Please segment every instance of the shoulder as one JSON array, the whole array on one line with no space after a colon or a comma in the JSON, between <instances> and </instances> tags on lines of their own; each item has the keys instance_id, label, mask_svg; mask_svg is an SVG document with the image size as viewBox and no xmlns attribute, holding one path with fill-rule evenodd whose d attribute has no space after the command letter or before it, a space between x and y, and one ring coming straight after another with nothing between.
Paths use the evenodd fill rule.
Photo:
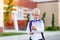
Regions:
<instances>
[{"instance_id":1,"label":"shoulder","mask_svg":"<svg viewBox=\"0 0 60 40\"><path fill-rule=\"evenodd\" d=\"M29 23L30 24L34 21L32 20L30 20Z\"/></svg>"},{"instance_id":2,"label":"shoulder","mask_svg":"<svg viewBox=\"0 0 60 40\"><path fill-rule=\"evenodd\" d=\"M42 22L44 21L42 20L41 20Z\"/></svg>"},{"instance_id":3,"label":"shoulder","mask_svg":"<svg viewBox=\"0 0 60 40\"><path fill-rule=\"evenodd\" d=\"M43 20L40 20L41 23L43 23Z\"/></svg>"},{"instance_id":4,"label":"shoulder","mask_svg":"<svg viewBox=\"0 0 60 40\"><path fill-rule=\"evenodd\" d=\"M33 22L35 20L31 20L28 22Z\"/></svg>"}]
</instances>

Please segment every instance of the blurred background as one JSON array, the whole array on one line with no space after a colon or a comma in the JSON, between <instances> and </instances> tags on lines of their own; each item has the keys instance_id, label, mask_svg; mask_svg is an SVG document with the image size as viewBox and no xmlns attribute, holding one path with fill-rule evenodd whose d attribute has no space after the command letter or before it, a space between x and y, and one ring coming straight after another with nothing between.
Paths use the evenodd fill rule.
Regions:
<instances>
[{"instance_id":1,"label":"blurred background","mask_svg":"<svg viewBox=\"0 0 60 40\"><path fill-rule=\"evenodd\" d=\"M57 39L56 39L55 38L55 37L53 38L56 40L60 40L59 38L60 34L59 35L60 31L60 0L0 0L0 5L1 3L0 8L0 33L4 33L0 36L4 35L3 36L11 35L15 34L15 35L19 34L17 35L24 34L26 34L26 28L29 21L30 20L32 19L32 15L30 14L32 14L32 10L35 8L39 8L41 12L40 19L42 19L44 21L45 29L45 35L47 39L48 35L49 35L54 35L52 34L58 35L59 34L58 38L56 35ZM49 39L52 40L51 38L50 37L50 36L49 37L47 40L49 40ZM20 38L19 36L18 38ZM11 34L11 32L12 32L12 33ZM18 32L18 33L17 34L17 32ZM26 36L27 35L25 35L25 36ZM23 40L23 39L22 38L22 40Z\"/></svg>"},{"instance_id":2,"label":"blurred background","mask_svg":"<svg viewBox=\"0 0 60 40\"><path fill-rule=\"evenodd\" d=\"M53 28L50 27L54 27L54 30L57 28L58 29L60 29L60 24L59 26L60 22L59 19L60 21L59 16L59 2L56 0L40 0L42 1L36 0L38 1L32 0L4 0L4 29L8 30L12 30L10 29L14 30L15 26L14 28L14 20L15 20L13 15L16 14L18 16L16 17L17 21L18 29L21 30L25 30L27 26L28 20L33 17L29 16L31 17L27 17L32 14L32 10L37 7L38 8L42 11L41 12L40 18L44 21L45 25L45 27L49 27L49 29L47 29L47 30L51 29L50 30L52 29L53 31ZM8 16L7 17L7 15L8 15Z\"/></svg>"}]
</instances>

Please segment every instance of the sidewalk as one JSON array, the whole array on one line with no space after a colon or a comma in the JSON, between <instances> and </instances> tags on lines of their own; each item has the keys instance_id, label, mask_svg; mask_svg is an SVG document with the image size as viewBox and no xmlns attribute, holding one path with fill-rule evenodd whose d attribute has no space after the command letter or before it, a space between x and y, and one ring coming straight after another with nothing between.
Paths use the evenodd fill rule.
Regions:
<instances>
[{"instance_id":1,"label":"sidewalk","mask_svg":"<svg viewBox=\"0 0 60 40\"><path fill-rule=\"evenodd\" d=\"M45 39L48 40L60 40L60 31L56 31L50 32L52 31L47 31L45 32L44 33ZM12 36L0 37L0 40L28 40L28 35L27 34L25 35L17 35L19 36L15 35L17 36Z\"/></svg>"},{"instance_id":2,"label":"sidewalk","mask_svg":"<svg viewBox=\"0 0 60 40\"><path fill-rule=\"evenodd\" d=\"M54 31L52 32L51 31L43 33L45 34L45 39L48 40L60 40L60 31Z\"/></svg>"}]
</instances>

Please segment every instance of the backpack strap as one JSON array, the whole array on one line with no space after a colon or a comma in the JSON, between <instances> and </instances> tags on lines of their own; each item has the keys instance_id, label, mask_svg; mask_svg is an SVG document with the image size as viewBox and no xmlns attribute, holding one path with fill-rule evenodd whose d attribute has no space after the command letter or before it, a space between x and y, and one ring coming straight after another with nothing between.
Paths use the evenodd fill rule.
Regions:
<instances>
[{"instance_id":1,"label":"backpack strap","mask_svg":"<svg viewBox=\"0 0 60 40\"><path fill-rule=\"evenodd\" d=\"M32 30L31 29L32 23L32 19L29 24L30 33ZM32 40L30 36L29 40Z\"/></svg>"},{"instance_id":2,"label":"backpack strap","mask_svg":"<svg viewBox=\"0 0 60 40\"><path fill-rule=\"evenodd\" d=\"M45 40L45 38L43 34L43 32L41 32L42 38L44 40Z\"/></svg>"},{"instance_id":3,"label":"backpack strap","mask_svg":"<svg viewBox=\"0 0 60 40\"><path fill-rule=\"evenodd\" d=\"M32 30L31 29L32 23L32 19L29 24L30 33Z\"/></svg>"}]
</instances>

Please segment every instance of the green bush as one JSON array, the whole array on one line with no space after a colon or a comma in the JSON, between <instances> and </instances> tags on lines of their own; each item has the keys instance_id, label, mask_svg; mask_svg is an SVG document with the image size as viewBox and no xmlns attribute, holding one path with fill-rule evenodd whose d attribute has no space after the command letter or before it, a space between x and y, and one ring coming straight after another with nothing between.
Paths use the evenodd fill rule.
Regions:
<instances>
[{"instance_id":1,"label":"green bush","mask_svg":"<svg viewBox=\"0 0 60 40\"><path fill-rule=\"evenodd\" d=\"M52 20L51 25L53 26L49 26L44 29L47 31L54 31L58 30L56 26L55 28L55 23L54 25L55 21L54 14L52 14Z\"/></svg>"},{"instance_id":2,"label":"green bush","mask_svg":"<svg viewBox=\"0 0 60 40\"><path fill-rule=\"evenodd\" d=\"M57 31L58 30L57 27L47 26L49 27L45 27L45 31Z\"/></svg>"}]
</instances>

